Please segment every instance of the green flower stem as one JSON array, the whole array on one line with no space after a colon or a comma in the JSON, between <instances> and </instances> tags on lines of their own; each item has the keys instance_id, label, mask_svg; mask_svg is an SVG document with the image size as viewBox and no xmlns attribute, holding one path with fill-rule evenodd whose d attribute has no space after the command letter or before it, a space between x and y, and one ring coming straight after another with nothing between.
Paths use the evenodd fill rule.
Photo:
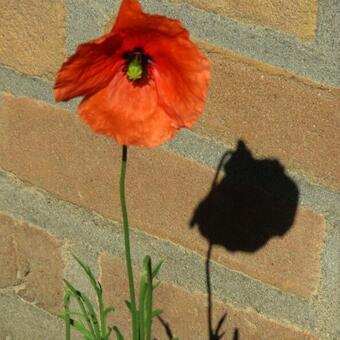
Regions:
<instances>
[{"instance_id":1,"label":"green flower stem","mask_svg":"<svg viewBox=\"0 0 340 340\"><path fill-rule=\"evenodd\" d=\"M127 153L127 146L123 145L122 150L122 159L120 181L120 195L121 205L123 220L124 233L125 249L125 253L128 276L130 296L130 302L132 318L132 322L133 340L138 340L138 325L135 295L133 272L131 259L130 242L129 230L127 209L126 205L125 190L125 177L126 173Z\"/></svg>"}]
</instances>

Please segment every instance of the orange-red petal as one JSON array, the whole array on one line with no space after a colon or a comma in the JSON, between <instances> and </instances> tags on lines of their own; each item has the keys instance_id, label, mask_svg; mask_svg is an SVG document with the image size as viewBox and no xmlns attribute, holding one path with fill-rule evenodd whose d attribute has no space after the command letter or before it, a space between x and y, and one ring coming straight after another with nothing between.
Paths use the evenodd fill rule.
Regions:
<instances>
[{"instance_id":1,"label":"orange-red petal","mask_svg":"<svg viewBox=\"0 0 340 340\"><path fill-rule=\"evenodd\" d=\"M54 94L57 101L64 101L79 96L89 95L98 91L107 85L121 66L118 57L114 54L121 45L121 39L116 35L108 34L96 40L80 45L77 49L76 53L69 58L62 66L57 75L56 81L54 89Z\"/></svg>"},{"instance_id":2,"label":"orange-red petal","mask_svg":"<svg viewBox=\"0 0 340 340\"><path fill-rule=\"evenodd\" d=\"M116 32L124 36L123 49L132 49L135 47L143 47L145 53L151 56L153 63L153 76L156 84L159 97L159 103L175 122L177 127L191 127L198 116L203 110L208 90L208 84L210 77L210 66L207 59L189 39L189 34L179 21L156 15L145 14L137 0L123 0L116 22L112 30L112 34Z\"/></svg>"},{"instance_id":3,"label":"orange-red petal","mask_svg":"<svg viewBox=\"0 0 340 340\"><path fill-rule=\"evenodd\" d=\"M180 21L168 18L164 16L144 13L141 6L137 0L123 0L119 10L116 21L112 29L112 33L119 33L126 30L131 31L140 32L145 31L145 29L163 33L164 34L170 36L175 36L180 35L187 38L189 37L188 31L181 25Z\"/></svg>"},{"instance_id":4,"label":"orange-red petal","mask_svg":"<svg viewBox=\"0 0 340 340\"><path fill-rule=\"evenodd\" d=\"M153 75L157 87L159 102L170 116L177 121L179 127L191 127L194 122L203 111L208 91L209 82L211 71L208 60L190 40L179 38L173 39L163 39L156 44L147 49L147 52L154 56L153 60L154 64L153 71Z\"/></svg>"},{"instance_id":5,"label":"orange-red petal","mask_svg":"<svg viewBox=\"0 0 340 340\"><path fill-rule=\"evenodd\" d=\"M144 14L138 0L122 0L122 4L115 24L110 34L79 46L76 52L62 67L58 74L54 92L57 100L66 100L78 96L85 96L78 109L83 120L87 122L95 132L111 136L121 144L151 147L158 145L169 139L182 127L190 127L203 110L207 94L210 75L210 68L208 60L189 39L189 33L179 22L159 15ZM147 64L147 79L132 82L128 80L125 71L127 61L123 58L127 52L133 53L136 48L140 48L152 64Z\"/></svg>"},{"instance_id":6,"label":"orange-red petal","mask_svg":"<svg viewBox=\"0 0 340 340\"><path fill-rule=\"evenodd\" d=\"M177 130L174 123L164 110L158 103L158 98L156 86L153 80L149 80L146 84L139 85L127 80L126 76L123 72L119 72L114 78L108 86L91 96L84 99L78 109L83 120L89 124L93 131L99 133L111 136L119 143L125 145L136 145L148 147L156 146L169 139L175 134Z\"/></svg>"}]
</instances>

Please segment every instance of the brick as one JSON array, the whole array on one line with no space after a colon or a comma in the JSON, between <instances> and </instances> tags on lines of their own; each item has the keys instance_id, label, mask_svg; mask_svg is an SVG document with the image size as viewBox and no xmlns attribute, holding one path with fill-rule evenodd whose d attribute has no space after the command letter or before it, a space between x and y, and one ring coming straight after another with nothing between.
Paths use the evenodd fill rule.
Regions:
<instances>
[{"instance_id":1,"label":"brick","mask_svg":"<svg viewBox=\"0 0 340 340\"><path fill-rule=\"evenodd\" d=\"M0 274L0 288L4 288L18 284L20 281L17 277L17 259L15 243L14 238L13 228L11 227L12 223L11 219L5 216L1 216L0 221Z\"/></svg>"},{"instance_id":2,"label":"brick","mask_svg":"<svg viewBox=\"0 0 340 340\"><path fill-rule=\"evenodd\" d=\"M235 56L230 53L205 44L200 45L205 48L212 65L213 73L210 89L210 93L205 112L193 129L199 134L219 140L229 145L234 145L238 139L244 140L250 149L261 156L278 158L290 169L307 176L316 184L327 186L331 189L336 191L340 189L340 173L338 165L340 161L339 148L340 150L340 89L330 88L298 78L291 74L280 69L258 63Z\"/></svg>"},{"instance_id":3,"label":"brick","mask_svg":"<svg viewBox=\"0 0 340 340\"><path fill-rule=\"evenodd\" d=\"M49 1L39 0L24 0L19 2L15 0L9 0L1 2L0 31L0 63L11 67L19 71L27 74L47 77L52 79L54 74L58 69L64 60L66 53L65 45L64 12L64 0Z\"/></svg>"},{"instance_id":4,"label":"brick","mask_svg":"<svg viewBox=\"0 0 340 340\"><path fill-rule=\"evenodd\" d=\"M92 134L76 115L27 98L18 98L3 94L0 109L0 135L4 137L0 145L0 167L14 173L19 177L54 194L58 197L97 212L114 220L121 221L118 184L120 169L120 147L105 137ZM208 243L201 228L190 228L189 226L196 208L209 194L214 177L214 171L195 162L184 158L162 148L150 149L130 148L129 153L127 180L127 201L131 226L183 246L205 256L208 248ZM232 245L214 247L212 258L222 264L232 269L241 271L253 277L293 293L308 297L317 291L320 274L320 255L325 235L325 222L323 216L304 208L298 208L294 219L296 205L279 200L277 204L269 205L271 215L278 211L290 215L280 217L284 222L275 233L262 229L264 239L252 249L243 249L254 253L245 253L239 245L237 249L232 249ZM244 207L243 213L249 210L250 230L252 226L252 207L245 206L241 199L248 196L258 199L263 190L257 191L251 185L242 188L246 192L237 203L240 208ZM263 204L260 211L265 213L271 198L264 197L260 199ZM285 174L274 176L274 180L281 179L285 185ZM259 230L249 231L251 237L255 237ZM229 202L227 193L224 198L221 202ZM262 164L260 160L252 160L256 164ZM237 185L233 195L239 190Z\"/></svg>"},{"instance_id":5,"label":"brick","mask_svg":"<svg viewBox=\"0 0 340 340\"><path fill-rule=\"evenodd\" d=\"M177 336L181 339L193 340L208 339L208 295L199 293L191 293L183 289L166 282L162 282L160 286L155 290L154 301L154 309L163 309L162 317L170 327L173 336ZM265 318L251 309L244 310L236 308L229 304L223 303L213 298L212 301L212 322L214 329L223 315L226 313L226 318L221 329L220 335L224 330L226 332L223 338L228 339L236 338L236 333L240 339L300 339L318 339L310 334ZM104 297L106 305L112 305L116 309L112 316L112 322L117 325L123 331L125 336L130 330L130 318L125 305L124 300L129 300L128 283L124 263L123 261L104 253L100 255L101 277L101 281L104 291ZM168 338L164 327L158 319L154 319L153 326L153 336L158 339L164 339Z\"/></svg>"},{"instance_id":6,"label":"brick","mask_svg":"<svg viewBox=\"0 0 340 340\"><path fill-rule=\"evenodd\" d=\"M63 264L61 250L62 243L46 232L38 229L23 222L17 221L7 216L0 214L0 226L1 236L10 237L11 243L13 247L2 248L1 252L6 258L4 263L0 261L1 276L0 283L5 277L5 282L7 286L16 286L17 294L24 299L44 309L53 313L58 313L62 310L63 298L63 285L62 281L63 273Z\"/></svg>"},{"instance_id":7,"label":"brick","mask_svg":"<svg viewBox=\"0 0 340 340\"><path fill-rule=\"evenodd\" d=\"M172 0L173 2L180 3L184 2L205 10L210 11L219 15L233 18L247 24L263 26L276 30L282 31L297 37L301 39L306 40L314 38L316 29L317 9L317 0L288 0L284 1L280 0L243 0L242 2L237 0L218 0L214 1L204 0Z\"/></svg>"}]
</instances>

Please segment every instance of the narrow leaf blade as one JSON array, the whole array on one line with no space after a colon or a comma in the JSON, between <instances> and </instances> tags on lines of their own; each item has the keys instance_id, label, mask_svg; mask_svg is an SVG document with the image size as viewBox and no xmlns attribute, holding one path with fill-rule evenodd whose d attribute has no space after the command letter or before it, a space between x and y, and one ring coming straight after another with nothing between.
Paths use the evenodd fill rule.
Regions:
<instances>
[{"instance_id":1,"label":"narrow leaf blade","mask_svg":"<svg viewBox=\"0 0 340 340\"><path fill-rule=\"evenodd\" d=\"M115 332L117 339L118 340L124 340L124 338L121 333L119 329L118 330L117 326L114 326L113 329L114 333Z\"/></svg>"}]
</instances>

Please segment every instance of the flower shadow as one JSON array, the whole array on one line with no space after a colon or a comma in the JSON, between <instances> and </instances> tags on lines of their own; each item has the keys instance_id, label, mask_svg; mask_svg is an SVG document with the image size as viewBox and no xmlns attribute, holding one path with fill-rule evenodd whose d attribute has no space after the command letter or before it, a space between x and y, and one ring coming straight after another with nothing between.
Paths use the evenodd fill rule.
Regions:
<instances>
[{"instance_id":1,"label":"flower shadow","mask_svg":"<svg viewBox=\"0 0 340 340\"><path fill-rule=\"evenodd\" d=\"M272 237L282 237L291 227L294 221L299 199L299 191L297 186L294 182L285 172L283 165L277 159L256 159L244 142L240 140L235 151L229 151L225 153L220 162L210 192L198 205L192 217L190 227L198 227L201 234L209 243L206 260L206 281L208 297L208 312L209 340L222 339L223 334L218 335L225 320L225 315L222 316L215 331L212 325L212 297L210 271L210 263L212 248L215 245L223 246L229 252L242 252L253 253L265 246ZM239 339L239 329L234 330L234 338ZM221 169L224 173L223 178L219 180Z\"/></svg>"}]
</instances>

